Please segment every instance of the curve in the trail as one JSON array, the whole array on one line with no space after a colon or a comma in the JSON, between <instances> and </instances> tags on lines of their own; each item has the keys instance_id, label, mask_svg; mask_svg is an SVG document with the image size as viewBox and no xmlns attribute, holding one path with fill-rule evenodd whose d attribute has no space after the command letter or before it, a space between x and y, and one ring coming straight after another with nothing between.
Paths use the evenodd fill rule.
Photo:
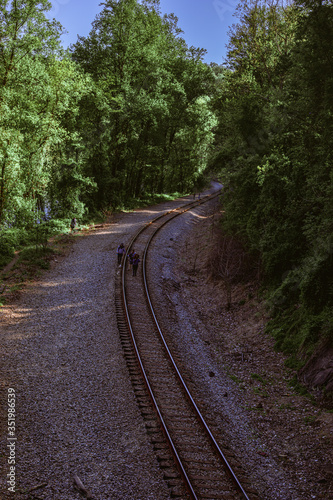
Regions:
<instances>
[{"instance_id":1,"label":"curve in the trail","mask_svg":"<svg viewBox=\"0 0 333 500\"><path fill-rule=\"evenodd\" d=\"M217 192L162 214L143 226L134 236L127 248L126 256L133 245L143 253L143 281L137 280L127 288L126 260L122 272L122 298L126 320L142 375L159 419L168 442L191 497L195 499L200 498L208 498L210 490L215 498L225 498L231 486L221 474L221 464L234 485L235 497L249 500L248 496L220 448L199 410L184 381L171 354L157 320L152 303L150 298L145 267L149 246L153 238L163 226L175 217L219 195ZM184 418L191 420L191 437L200 432L199 447L202 446L201 454L210 465L208 481L201 477L201 486L196 479L195 467L191 466L191 460L184 458L187 444L183 445L179 433L175 432L176 427L172 422L176 419L168 414L169 401L173 401L171 413L175 411L176 391L181 391L182 396L177 395L181 412L188 412ZM191 414L182 401L185 397L184 393L191 408ZM207 439L215 451L208 450ZM163 351L163 356L168 358L167 364L158 350ZM217 468L215 464L217 457L220 462ZM178 388L173 384L176 377ZM140 336L143 324L145 329ZM154 371L158 373L154 380ZM172 395L169 387L175 391ZM164 400L160 395L164 393Z\"/></svg>"}]
</instances>

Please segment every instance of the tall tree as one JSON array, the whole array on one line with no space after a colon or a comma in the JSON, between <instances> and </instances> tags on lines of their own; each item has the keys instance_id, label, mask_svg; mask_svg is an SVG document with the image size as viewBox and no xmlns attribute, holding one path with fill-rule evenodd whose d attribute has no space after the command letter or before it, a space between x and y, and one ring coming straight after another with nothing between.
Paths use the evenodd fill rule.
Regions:
<instances>
[{"instance_id":1,"label":"tall tree","mask_svg":"<svg viewBox=\"0 0 333 500\"><path fill-rule=\"evenodd\" d=\"M80 78L72 62L63 56L60 44L61 25L55 21L49 21L44 14L51 6L48 1L26 0L1 1L0 10L1 21L0 44L0 55L1 59L0 72L0 222L25 223L35 218L36 207L45 205L48 189L53 158L51 150L67 136L61 124L62 117L74 106L80 92Z\"/></svg>"},{"instance_id":2,"label":"tall tree","mask_svg":"<svg viewBox=\"0 0 333 500\"><path fill-rule=\"evenodd\" d=\"M319 339L333 339L332 274L333 209L332 200L332 82L333 70L332 59L333 9L331 2L319 0L297 0L289 5L267 2L242 2L239 8L241 23L232 29L226 68L216 70L216 95L214 104L220 120L213 159L215 169L220 163L225 185L225 225L242 236L250 247L260 251L272 307L272 318L268 325L276 337L279 347L305 358Z\"/></svg>"},{"instance_id":3,"label":"tall tree","mask_svg":"<svg viewBox=\"0 0 333 500\"><path fill-rule=\"evenodd\" d=\"M183 163L190 164L196 140L191 148L188 139L191 130L194 139L196 132L193 126L195 115L199 125L204 106L195 106L195 101L211 91L212 71L201 61L203 50L186 47L185 41L179 36L181 32L177 26L177 19L172 15L161 18L158 1L140 3L135 0L124 2L108 1L100 15L96 19L89 37L80 39L73 49L73 57L93 78L97 89L93 99L84 103L82 114L90 122L89 133L93 138L92 143L89 174L93 176L99 186L99 204L116 204L121 198L138 196L146 191L153 192L174 189L185 189L194 180L193 171L186 170L185 183ZM91 118L90 110L92 105L96 111ZM185 143L180 156L179 143ZM209 133L206 137L208 142L212 139ZM186 134L180 133L185 128ZM202 163L197 169L202 169Z\"/></svg>"}]
</instances>

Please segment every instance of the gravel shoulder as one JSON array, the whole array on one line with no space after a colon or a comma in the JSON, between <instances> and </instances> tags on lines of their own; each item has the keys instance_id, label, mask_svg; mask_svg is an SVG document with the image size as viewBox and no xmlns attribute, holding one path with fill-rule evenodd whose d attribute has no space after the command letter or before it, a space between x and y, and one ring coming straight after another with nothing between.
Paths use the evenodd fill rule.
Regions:
<instances>
[{"instance_id":1,"label":"gravel shoulder","mask_svg":"<svg viewBox=\"0 0 333 500\"><path fill-rule=\"evenodd\" d=\"M17 301L0 309L1 391L1 457L0 498L13 498L8 481L10 473L7 420L7 391L12 387L16 393L15 466L15 498L24 500L32 498L63 500L75 500L83 497L73 486L73 478L76 474L95 500L139 499L163 500L170 497L147 435L132 389L117 330L114 290L115 273L119 272L116 262L116 249L120 241L127 242L135 229L171 204L167 204L132 213L115 215L109 225L89 235L77 238L66 257L60 259L40 279L26 285Z\"/></svg>"},{"instance_id":2,"label":"gravel shoulder","mask_svg":"<svg viewBox=\"0 0 333 500\"><path fill-rule=\"evenodd\" d=\"M238 457L260 498L264 500L304 500L318 498L333 499L333 414L314 404L307 397L301 396L289 385L294 373L285 366L285 355L274 350L274 341L264 333L265 313L263 304L258 300L254 282L234 286L231 310L227 309L226 291L221 281L212 280L210 273L210 260L217 247L211 227L222 214L218 201L210 203L210 207L201 207L168 225L162 235L157 238L150 256L150 272L154 274L155 286L151 285L154 302L159 304L159 321L168 332L169 340L185 373L186 381L199 402L205 416L221 445L228 443Z\"/></svg>"}]
</instances>

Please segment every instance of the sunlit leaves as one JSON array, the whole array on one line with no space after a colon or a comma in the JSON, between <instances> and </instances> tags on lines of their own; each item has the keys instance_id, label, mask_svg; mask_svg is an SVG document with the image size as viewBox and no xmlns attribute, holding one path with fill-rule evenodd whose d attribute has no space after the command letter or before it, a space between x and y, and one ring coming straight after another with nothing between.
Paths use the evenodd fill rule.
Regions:
<instances>
[{"instance_id":1,"label":"sunlit leaves","mask_svg":"<svg viewBox=\"0 0 333 500\"><path fill-rule=\"evenodd\" d=\"M59 58L61 52L59 39L60 27L57 22L46 20L45 11L50 5L47 1L19 1L3 3L0 10L3 23L1 27L0 49L3 63L0 72L0 126L2 132L0 138L0 222L15 218L16 224L21 220L26 222L34 217L34 206L43 207L49 198L49 185L52 171L59 158L57 150L72 140L70 131L65 129L65 121L68 114L73 118L78 111L78 101L82 94L86 77L81 76L77 70L74 63L64 56Z\"/></svg>"},{"instance_id":2,"label":"sunlit leaves","mask_svg":"<svg viewBox=\"0 0 333 500\"><path fill-rule=\"evenodd\" d=\"M333 335L331 310L333 304L332 283L327 277L332 275L333 206L332 201L332 154L333 148L332 107L333 71L332 60L333 8L331 2L316 0L290 2L241 1L239 9L240 21L232 30L226 69L215 70L217 93L213 103L220 120L217 136L214 166L222 165L221 172L225 186L225 226L241 235L252 249L260 252L267 286L271 289L272 314L271 329L279 341L279 348L293 344L295 348L307 346L318 339ZM294 321L290 327L291 314Z\"/></svg>"},{"instance_id":3,"label":"sunlit leaves","mask_svg":"<svg viewBox=\"0 0 333 500\"><path fill-rule=\"evenodd\" d=\"M100 93L85 101L82 110L82 124L89 124L92 145L88 171L99 184L98 204L117 204L120 197L137 197L147 191L152 192L167 190L186 190L192 185L198 171L202 171L204 167L204 154L198 153L200 148L205 149L211 141L211 130L208 124L214 125L214 120L208 119L208 106L195 106L197 99L210 93L212 88L212 70L201 62L201 49L188 48L180 36L181 32L177 25L177 19L171 15L160 18L158 1L140 3L135 0L117 2L109 0L95 22L88 38L80 38L73 48L73 57L92 77ZM91 120L91 113L85 111L96 108L95 116Z\"/></svg>"}]
</instances>

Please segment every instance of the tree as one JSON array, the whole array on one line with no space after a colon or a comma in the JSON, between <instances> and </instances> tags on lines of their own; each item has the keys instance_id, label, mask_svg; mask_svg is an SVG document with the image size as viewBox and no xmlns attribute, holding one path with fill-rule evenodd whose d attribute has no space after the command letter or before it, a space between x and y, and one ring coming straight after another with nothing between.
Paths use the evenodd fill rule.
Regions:
<instances>
[{"instance_id":1,"label":"tree","mask_svg":"<svg viewBox=\"0 0 333 500\"><path fill-rule=\"evenodd\" d=\"M177 19L172 15L161 18L158 11L159 1L140 4L135 0L125 2L107 1L104 9L96 19L89 37L79 39L72 51L73 57L93 78L96 90L92 98L82 102L83 130L89 124L91 140L91 155L88 161L88 175L93 176L99 187L99 199L95 201L103 206L120 204L124 199L167 190L187 190L203 169L206 148L211 140L211 130L200 133L197 129L204 124L203 115L213 127L214 119L204 96L208 96L212 85L212 70L201 61L202 49L187 48L185 41L179 36L181 31L177 26ZM95 112L91 113L92 106Z\"/></svg>"},{"instance_id":2,"label":"tree","mask_svg":"<svg viewBox=\"0 0 333 500\"><path fill-rule=\"evenodd\" d=\"M214 69L216 76L216 95L214 105L219 121L212 164L214 169L223 164L221 171L225 188L223 200L225 212L224 228L235 233L251 248L260 252L264 269L264 276L272 307L272 317L267 328L276 336L278 348L294 354L295 366L299 366L299 357L305 359L320 339L333 339L332 282L328 277L332 272L333 207L332 202L332 87L333 75L332 58L333 10L331 2L316 0L297 1L289 5L266 2L242 2L240 7L241 23L232 29L226 67Z\"/></svg>"},{"instance_id":3,"label":"tree","mask_svg":"<svg viewBox=\"0 0 333 500\"><path fill-rule=\"evenodd\" d=\"M51 7L48 1L36 1L16 0L12 2L2 2L0 12L1 20L0 53L2 61L0 69L0 223L28 224L36 219L36 210L43 209L49 198L48 191L51 173L55 169L56 150L59 144L69 140L70 135L63 126L62 118L74 108L82 88L83 80L77 72L73 63L62 53L59 40L61 25L55 21L49 21L44 14Z\"/></svg>"}]
</instances>

